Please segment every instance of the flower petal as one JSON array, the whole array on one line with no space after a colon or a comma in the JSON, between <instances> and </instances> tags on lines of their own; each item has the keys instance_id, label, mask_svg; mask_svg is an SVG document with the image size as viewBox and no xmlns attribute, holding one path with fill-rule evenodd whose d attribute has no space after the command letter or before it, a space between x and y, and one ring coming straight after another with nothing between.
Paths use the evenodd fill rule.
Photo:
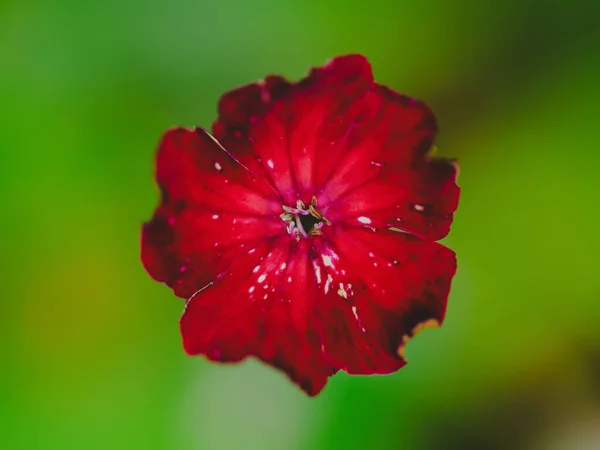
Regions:
<instances>
[{"instance_id":1,"label":"flower petal","mask_svg":"<svg viewBox=\"0 0 600 450\"><path fill-rule=\"evenodd\" d=\"M375 85L363 101L366 119L358 126L353 127L349 132L344 154L338 160L324 187L323 201L333 202L349 191L362 185L367 181L379 178L384 173L392 174L398 171L410 170L414 164L422 160L431 148L437 132L436 120L432 112L424 103L400 94L380 85Z\"/></svg>"},{"instance_id":2,"label":"flower petal","mask_svg":"<svg viewBox=\"0 0 600 450\"><path fill-rule=\"evenodd\" d=\"M234 139L247 138L250 126L258 120L271 107L273 102L285 95L292 85L282 77L270 75L260 82L247 85L228 92L221 97L218 106L218 119L213 125L213 131L216 138L222 142L230 138Z\"/></svg>"},{"instance_id":3,"label":"flower petal","mask_svg":"<svg viewBox=\"0 0 600 450\"><path fill-rule=\"evenodd\" d=\"M299 198L309 199L316 193L336 162L337 156L342 153L346 145L346 135L357 121L363 120L362 100L374 83L371 68L367 60L361 55L349 55L334 59L322 68L315 69L288 95L282 98L265 117L264 123L270 124L266 128L275 128L276 122L284 131L286 145L297 186ZM260 133L264 122L260 122L250 131L252 135ZM277 149L272 147L264 147L259 151L265 154ZM261 145L257 138L255 147Z\"/></svg>"},{"instance_id":4,"label":"flower petal","mask_svg":"<svg viewBox=\"0 0 600 450\"><path fill-rule=\"evenodd\" d=\"M254 138L249 138L249 131L252 125L258 123L271 108L274 102L289 92L292 85L281 76L271 75L260 82L240 87L225 94L221 97L218 107L219 118L213 125L213 131L217 139L250 171L257 176L269 180L272 186L278 185L270 179L266 170L268 159L262 162L253 147ZM280 191L292 188L290 174L284 175L287 185L279 186ZM280 152L286 157L285 152ZM282 165L278 164L278 170ZM286 197L285 201L290 201Z\"/></svg>"},{"instance_id":5,"label":"flower petal","mask_svg":"<svg viewBox=\"0 0 600 450\"><path fill-rule=\"evenodd\" d=\"M207 132L199 127L194 130L179 128L166 133L160 145L157 157L156 176L159 187L169 202L185 203L193 207L203 206L216 207L220 210L239 211L250 214L263 215L280 211L277 195L266 181L251 174Z\"/></svg>"},{"instance_id":6,"label":"flower petal","mask_svg":"<svg viewBox=\"0 0 600 450\"><path fill-rule=\"evenodd\" d=\"M233 133L225 131L224 123L230 123L231 113L225 114L221 106L219 121L214 125L217 135L225 134L223 143L249 170L268 178L288 204L294 204L298 198L310 198L331 170L336 158L343 150L347 133L353 122L362 120L364 109L353 106L357 100L365 96L373 84L371 69L366 59L359 55L350 55L334 59L324 67L313 69L307 77L296 84L278 88L274 96L269 95L270 103L259 102L260 93L268 90L265 85L251 85L226 94L220 103L237 104L236 118L247 117L242 128L238 126ZM241 97L244 101L231 101Z\"/></svg>"},{"instance_id":7,"label":"flower petal","mask_svg":"<svg viewBox=\"0 0 600 450\"><path fill-rule=\"evenodd\" d=\"M281 211L281 205L271 187L263 180L257 180L241 166L213 139L200 128L195 131L176 129L165 134L157 158L157 178L162 194L162 202L151 221L144 225L142 236L142 260L147 270L156 280L164 282L172 288L176 295L187 298L212 281L236 259L246 246L256 241L284 233L285 229L278 217Z\"/></svg>"},{"instance_id":8,"label":"flower petal","mask_svg":"<svg viewBox=\"0 0 600 450\"><path fill-rule=\"evenodd\" d=\"M420 324L442 323L444 317L451 280L456 268L454 253L440 244L429 242L404 233L392 232L374 232L364 229L348 229L338 228L327 233L328 239L315 239L316 244L312 260L318 287L317 319L327 359L334 367L358 374L391 373L404 365L403 348L408 338L417 332Z\"/></svg>"},{"instance_id":9,"label":"flower petal","mask_svg":"<svg viewBox=\"0 0 600 450\"><path fill-rule=\"evenodd\" d=\"M223 362L239 361L249 355L254 355L266 362L283 370L310 395L315 395L324 387L327 378L336 371L325 362L317 329L314 324L314 311L315 287L308 262L308 244L305 240L297 244L286 236L258 244L248 251L246 256L235 262L227 273L190 299L181 321L181 330L185 349L190 354L204 354L210 359Z\"/></svg>"},{"instance_id":10,"label":"flower petal","mask_svg":"<svg viewBox=\"0 0 600 450\"><path fill-rule=\"evenodd\" d=\"M330 220L352 226L364 226L375 229L388 229L392 227L400 229L430 240L439 240L448 234L453 218L453 214L458 205L460 190L456 183L458 167L454 162L441 158L433 158L413 165L411 169L392 173L385 168L381 170L380 176L348 192L331 205L324 213Z\"/></svg>"}]
</instances>

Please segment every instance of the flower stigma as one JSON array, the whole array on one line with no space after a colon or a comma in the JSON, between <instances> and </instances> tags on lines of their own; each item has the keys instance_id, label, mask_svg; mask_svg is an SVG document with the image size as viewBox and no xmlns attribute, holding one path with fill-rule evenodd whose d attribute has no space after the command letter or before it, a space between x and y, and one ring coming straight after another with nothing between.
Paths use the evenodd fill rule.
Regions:
<instances>
[{"instance_id":1,"label":"flower stigma","mask_svg":"<svg viewBox=\"0 0 600 450\"><path fill-rule=\"evenodd\" d=\"M322 235L321 229L324 224L331 225L330 221L317 210L317 200L314 195L308 207L301 200L297 200L296 207L294 208L284 205L282 207L284 211L280 216L286 225L287 232L298 241L303 237L308 238L309 236Z\"/></svg>"}]
</instances>

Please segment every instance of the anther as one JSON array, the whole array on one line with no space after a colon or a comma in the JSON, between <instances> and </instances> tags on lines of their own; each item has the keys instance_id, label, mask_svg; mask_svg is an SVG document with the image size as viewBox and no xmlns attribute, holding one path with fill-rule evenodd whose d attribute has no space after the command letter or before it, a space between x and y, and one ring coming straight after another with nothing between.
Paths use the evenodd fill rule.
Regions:
<instances>
[{"instance_id":1,"label":"anther","mask_svg":"<svg viewBox=\"0 0 600 450\"><path fill-rule=\"evenodd\" d=\"M279 216L286 224L286 231L298 241L302 237L321 235L323 224L331 225L330 221L323 216L317 209L317 199L314 195L307 207L299 198L296 203L296 209L285 205L282 206L284 213ZM310 216L303 219L302 216Z\"/></svg>"}]
</instances>

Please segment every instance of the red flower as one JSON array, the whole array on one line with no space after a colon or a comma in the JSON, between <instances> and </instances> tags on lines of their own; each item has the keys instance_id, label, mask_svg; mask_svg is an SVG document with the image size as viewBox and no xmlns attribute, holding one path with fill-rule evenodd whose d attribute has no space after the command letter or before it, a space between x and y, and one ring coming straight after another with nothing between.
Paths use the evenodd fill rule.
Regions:
<instances>
[{"instance_id":1,"label":"red flower","mask_svg":"<svg viewBox=\"0 0 600 450\"><path fill-rule=\"evenodd\" d=\"M458 202L457 167L452 161L428 156L436 134L435 116L426 105L373 82L371 67L363 56L354 55L337 58L294 85L277 75L230 92L221 97L212 136L203 129L172 129L165 134L158 153L156 176L163 197L152 219L142 227L142 260L151 277L170 286L176 295L188 299L180 324L184 348L191 355L202 354L214 361L231 362L253 355L287 373L308 395L317 395L328 379L340 369L352 374L387 374L404 366L404 347L408 339L425 326L438 326L444 317L451 281L456 269L454 252L435 242L447 234Z\"/></svg>"}]
</instances>

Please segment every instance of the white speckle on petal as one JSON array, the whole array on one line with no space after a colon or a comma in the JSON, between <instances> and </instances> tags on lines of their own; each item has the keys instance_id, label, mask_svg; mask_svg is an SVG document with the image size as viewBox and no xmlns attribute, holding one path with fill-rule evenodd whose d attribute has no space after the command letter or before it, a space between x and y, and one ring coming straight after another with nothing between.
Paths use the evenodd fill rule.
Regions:
<instances>
[{"instance_id":1,"label":"white speckle on petal","mask_svg":"<svg viewBox=\"0 0 600 450\"><path fill-rule=\"evenodd\" d=\"M217 162L215 162L214 166L217 171L221 171L222 170L222 166Z\"/></svg>"},{"instance_id":2,"label":"white speckle on petal","mask_svg":"<svg viewBox=\"0 0 600 450\"><path fill-rule=\"evenodd\" d=\"M326 281L324 290L325 294L327 294L329 290L330 285L333 281L331 274L328 274L327 279Z\"/></svg>"},{"instance_id":3,"label":"white speckle on petal","mask_svg":"<svg viewBox=\"0 0 600 450\"><path fill-rule=\"evenodd\" d=\"M322 283L321 282L321 273L320 266L315 262L313 262L313 265L318 284Z\"/></svg>"},{"instance_id":4,"label":"white speckle on petal","mask_svg":"<svg viewBox=\"0 0 600 450\"><path fill-rule=\"evenodd\" d=\"M322 255L322 258L324 265L329 267L334 268L333 261L332 263L332 258L328 255Z\"/></svg>"},{"instance_id":5,"label":"white speckle on petal","mask_svg":"<svg viewBox=\"0 0 600 450\"><path fill-rule=\"evenodd\" d=\"M247 253L250 254L254 253L256 249L254 248L252 249Z\"/></svg>"},{"instance_id":6,"label":"white speckle on petal","mask_svg":"<svg viewBox=\"0 0 600 450\"><path fill-rule=\"evenodd\" d=\"M284 270L286 267L287 266L285 262L283 262L280 267L281 270Z\"/></svg>"},{"instance_id":7,"label":"white speckle on petal","mask_svg":"<svg viewBox=\"0 0 600 450\"><path fill-rule=\"evenodd\" d=\"M217 214L213 214L212 217L212 219L218 219L219 217L219 215Z\"/></svg>"},{"instance_id":8,"label":"white speckle on petal","mask_svg":"<svg viewBox=\"0 0 600 450\"><path fill-rule=\"evenodd\" d=\"M339 287L340 286L337 292L337 294L341 297L346 299L347 298L347 294L344 288L342 283L339 283Z\"/></svg>"},{"instance_id":9,"label":"white speckle on petal","mask_svg":"<svg viewBox=\"0 0 600 450\"><path fill-rule=\"evenodd\" d=\"M369 224L371 223L371 219L367 217L363 216L360 216L357 220L362 223L365 224Z\"/></svg>"},{"instance_id":10,"label":"white speckle on petal","mask_svg":"<svg viewBox=\"0 0 600 450\"><path fill-rule=\"evenodd\" d=\"M258 282L261 283L266 279L266 274L262 274L258 279Z\"/></svg>"},{"instance_id":11,"label":"white speckle on petal","mask_svg":"<svg viewBox=\"0 0 600 450\"><path fill-rule=\"evenodd\" d=\"M384 164L374 161L371 161L371 164L378 167L383 167Z\"/></svg>"},{"instance_id":12,"label":"white speckle on petal","mask_svg":"<svg viewBox=\"0 0 600 450\"><path fill-rule=\"evenodd\" d=\"M251 286L248 291L250 293L251 293L255 290L255 286Z\"/></svg>"},{"instance_id":13,"label":"white speckle on petal","mask_svg":"<svg viewBox=\"0 0 600 450\"><path fill-rule=\"evenodd\" d=\"M291 276L287 278L288 283L289 282L292 282L292 277Z\"/></svg>"},{"instance_id":14,"label":"white speckle on petal","mask_svg":"<svg viewBox=\"0 0 600 450\"><path fill-rule=\"evenodd\" d=\"M352 306L352 309L351 307L354 317L355 315L356 320L359 320L359 318L357 314L357 310L356 306Z\"/></svg>"},{"instance_id":15,"label":"white speckle on petal","mask_svg":"<svg viewBox=\"0 0 600 450\"><path fill-rule=\"evenodd\" d=\"M270 159L268 160L267 161L267 165L272 169L274 168L274 164L272 160Z\"/></svg>"},{"instance_id":16,"label":"white speckle on petal","mask_svg":"<svg viewBox=\"0 0 600 450\"><path fill-rule=\"evenodd\" d=\"M376 257L375 256L372 252L369 252L368 255L372 258Z\"/></svg>"},{"instance_id":17,"label":"white speckle on petal","mask_svg":"<svg viewBox=\"0 0 600 450\"><path fill-rule=\"evenodd\" d=\"M425 207L423 205L419 204L414 204L414 209L417 211L421 212L425 210Z\"/></svg>"},{"instance_id":18,"label":"white speckle on petal","mask_svg":"<svg viewBox=\"0 0 600 450\"><path fill-rule=\"evenodd\" d=\"M258 272L258 271L260 268L260 266L258 265L254 267L253 272L254 273Z\"/></svg>"}]
</instances>

